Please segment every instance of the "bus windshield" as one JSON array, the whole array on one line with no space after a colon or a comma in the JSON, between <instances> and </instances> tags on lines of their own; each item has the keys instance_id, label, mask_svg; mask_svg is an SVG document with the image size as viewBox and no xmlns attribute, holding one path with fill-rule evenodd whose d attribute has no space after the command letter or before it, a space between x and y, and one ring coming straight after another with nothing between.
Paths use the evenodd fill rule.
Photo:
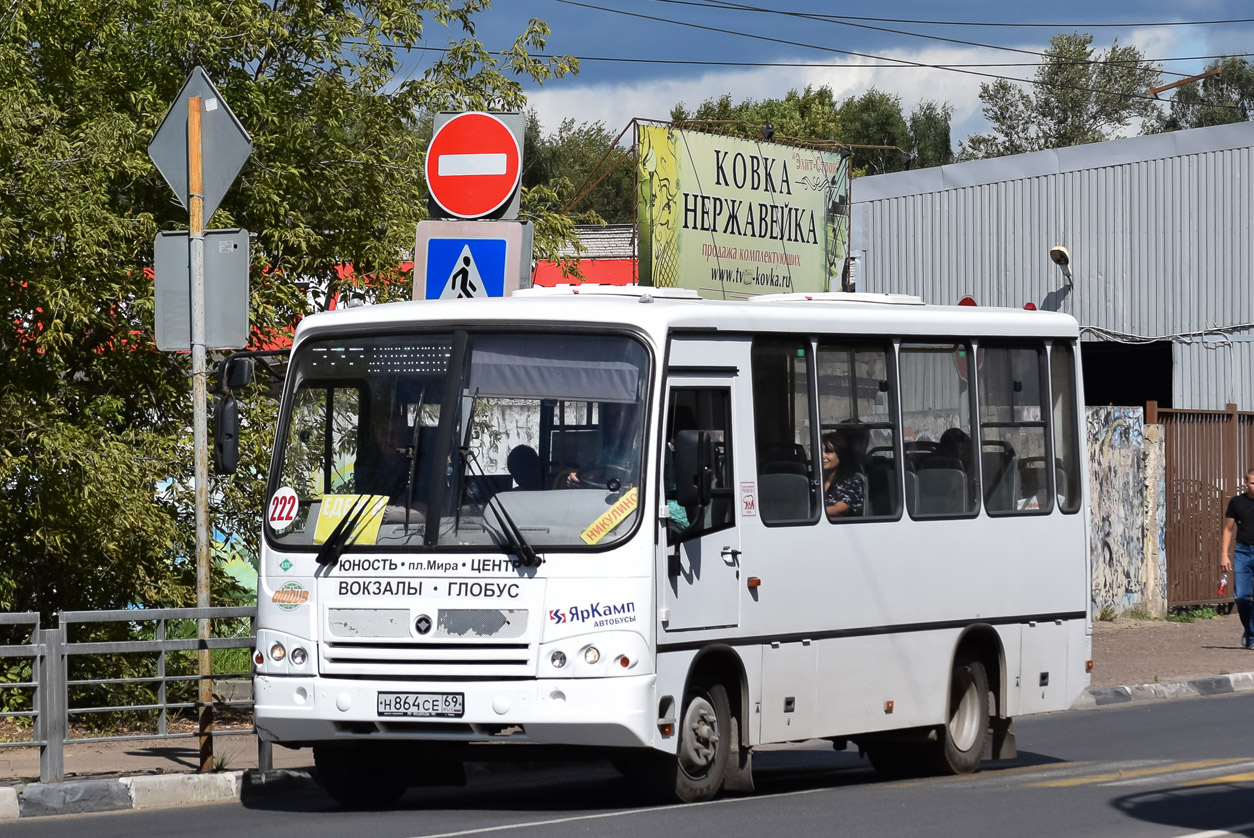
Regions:
<instances>
[{"instance_id":1,"label":"bus windshield","mask_svg":"<svg viewBox=\"0 0 1254 838\"><path fill-rule=\"evenodd\" d=\"M510 550L521 538L531 549L600 548L625 538L636 526L641 487L642 446L649 357L644 345L625 335L448 332L314 340L302 346L289 367L295 382L279 435L280 454L266 532L275 546L304 549L325 543L346 518L353 531L346 550L461 548Z\"/></svg>"}]
</instances>

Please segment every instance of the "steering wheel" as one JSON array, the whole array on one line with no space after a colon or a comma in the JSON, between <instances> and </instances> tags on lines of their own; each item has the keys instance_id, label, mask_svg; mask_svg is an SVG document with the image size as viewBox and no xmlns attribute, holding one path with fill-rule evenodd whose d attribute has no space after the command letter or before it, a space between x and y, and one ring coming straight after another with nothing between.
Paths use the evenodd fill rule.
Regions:
<instances>
[{"instance_id":1,"label":"steering wheel","mask_svg":"<svg viewBox=\"0 0 1254 838\"><path fill-rule=\"evenodd\" d=\"M586 487L605 489L612 492L617 491L631 475L630 469L622 466L607 464L593 464L577 470L575 475L581 485Z\"/></svg>"}]
</instances>

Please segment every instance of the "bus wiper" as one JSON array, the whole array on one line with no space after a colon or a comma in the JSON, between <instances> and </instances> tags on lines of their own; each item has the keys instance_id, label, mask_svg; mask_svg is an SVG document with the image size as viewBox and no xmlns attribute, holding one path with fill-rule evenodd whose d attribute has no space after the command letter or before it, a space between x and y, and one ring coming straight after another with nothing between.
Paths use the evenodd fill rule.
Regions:
<instances>
[{"instance_id":1,"label":"bus wiper","mask_svg":"<svg viewBox=\"0 0 1254 838\"><path fill-rule=\"evenodd\" d=\"M372 505L373 497L369 495L363 495L355 502L348 512L331 533L323 544L316 557L317 564L331 566L336 564L348 544L355 538L354 533L361 519Z\"/></svg>"},{"instance_id":2,"label":"bus wiper","mask_svg":"<svg viewBox=\"0 0 1254 838\"><path fill-rule=\"evenodd\" d=\"M498 496L494 493L488 501L489 507L495 502L495 510L502 525L502 529L511 549L518 557L510 560L514 566L537 567L545 561L528 542ZM479 478L485 476L474 452L467 446L462 446L461 453L464 463L472 462Z\"/></svg>"},{"instance_id":3,"label":"bus wiper","mask_svg":"<svg viewBox=\"0 0 1254 838\"><path fill-rule=\"evenodd\" d=\"M407 537L409 530L410 518L414 500L417 473L420 465L422 454L421 445L422 411L425 399L425 386L420 393L415 415L414 428L410 451L411 461L407 485L405 511L404 531Z\"/></svg>"}]
</instances>

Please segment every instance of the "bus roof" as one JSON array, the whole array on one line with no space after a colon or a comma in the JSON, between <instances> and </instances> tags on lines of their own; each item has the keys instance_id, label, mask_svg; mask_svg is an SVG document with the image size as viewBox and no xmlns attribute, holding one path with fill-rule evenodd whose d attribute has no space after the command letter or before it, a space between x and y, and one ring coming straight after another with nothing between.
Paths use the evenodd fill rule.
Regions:
<instances>
[{"instance_id":1,"label":"bus roof","mask_svg":"<svg viewBox=\"0 0 1254 838\"><path fill-rule=\"evenodd\" d=\"M417 301L370 305L312 315L304 319L297 330L296 343L334 333L368 333L414 326L433 328L464 326L552 327L563 326L635 327L651 334L660 346L670 332L692 330L725 332L729 334L800 333L867 335L1078 338L1079 328L1074 318L1064 313L1005 308L926 305L919 297L889 294L829 293L765 295L745 301L705 300L689 289L603 286L566 286L528 289L505 298Z\"/></svg>"}]
</instances>

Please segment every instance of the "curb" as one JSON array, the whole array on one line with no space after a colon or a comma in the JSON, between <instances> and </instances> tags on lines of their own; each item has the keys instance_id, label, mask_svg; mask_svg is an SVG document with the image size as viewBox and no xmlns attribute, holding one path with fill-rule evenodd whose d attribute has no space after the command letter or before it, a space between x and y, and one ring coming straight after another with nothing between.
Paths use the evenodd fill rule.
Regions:
<instances>
[{"instance_id":1,"label":"curb","mask_svg":"<svg viewBox=\"0 0 1254 838\"><path fill-rule=\"evenodd\" d=\"M186 774L128 777L104 780L85 780L0 788L0 821L63 814L82 814L247 799L262 794L301 788L313 788L317 785L308 772L295 770L251 770L206 774Z\"/></svg>"},{"instance_id":2,"label":"curb","mask_svg":"<svg viewBox=\"0 0 1254 838\"><path fill-rule=\"evenodd\" d=\"M1157 683L1089 689L1074 702L1071 709L1086 709L1145 701L1228 694L1254 690L1254 672L1247 672L1206 677L1180 682Z\"/></svg>"}]
</instances>

